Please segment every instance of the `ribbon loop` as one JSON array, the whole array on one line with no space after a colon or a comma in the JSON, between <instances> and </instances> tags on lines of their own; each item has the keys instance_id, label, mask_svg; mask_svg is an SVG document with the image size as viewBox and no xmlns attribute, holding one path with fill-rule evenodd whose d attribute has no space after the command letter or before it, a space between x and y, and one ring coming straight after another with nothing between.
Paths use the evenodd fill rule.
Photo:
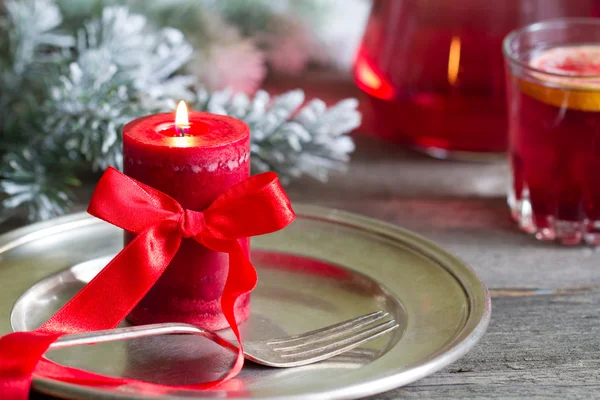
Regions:
<instances>
[{"instance_id":1,"label":"ribbon loop","mask_svg":"<svg viewBox=\"0 0 600 400\"><path fill-rule=\"evenodd\" d=\"M140 233L152 226L169 219L177 221L178 215L185 211L175 199L149 186L135 180L113 168L109 166L100 179L93 194L87 212L92 215L133 233Z\"/></svg>"},{"instance_id":2,"label":"ribbon loop","mask_svg":"<svg viewBox=\"0 0 600 400\"><path fill-rule=\"evenodd\" d=\"M242 343L234 312L236 299L255 288L256 272L240 245L238 239L277 231L288 225L296 218L288 199L273 172L256 175L225 191L204 211L184 210L176 200L161 192L126 176L113 168L108 168L100 180L89 204L88 213L138 235L107 266L62 308L36 331L15 333L0 338L0 393L8 399L27 399L32 373L47 378L88 386L119 386L125 384L134 384L157 394L169 387L201 390L213 387L234 376L241 370L243 363ZM43 355L52 342L62 334L110 329L118 325L152 287L165 270L177 252L183 238L193 238L211 250L229 253L229 271L221 299L221 309L240 345L234 365L223 378L214 382L182 386L168 386L95 374L56 364L44 359Z\"/></svg>"},{"instance_id":3,"label":"ribbon loop","mask_svg":"<svg viewBox=\"0 0 600 400\"><path fill-rule=\"evenodd\" d=\"M216 199L211 206L204 211L204 216L207 222L208 234L214 238L231 240L260 235L279 230L281 226L288 226L295 218L290 202L275 173L267 172L252 177L231 188ZM272 210L280 210L273 213ZM241 225L239 221L245 221Z\"/></svg>"}]
</instances>

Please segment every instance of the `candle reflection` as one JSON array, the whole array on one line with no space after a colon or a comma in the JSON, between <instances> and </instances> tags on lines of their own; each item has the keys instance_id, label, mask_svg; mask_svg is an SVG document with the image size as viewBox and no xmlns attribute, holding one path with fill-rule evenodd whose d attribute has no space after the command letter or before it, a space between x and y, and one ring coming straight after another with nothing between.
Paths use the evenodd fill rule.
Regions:
<instances>
[{"instance_id":1,"label":"candle reflection","mask_svg":"<svg viewBox=\"0 0 600 400\"><path fill-rule=\"evenodd\" d=\"M355 70L358 84L368 93L378 98L385 99L391 99L394 95L394 90L390 83L383 79L383 77L377 74L365 59L359 57L356 62Z\"/></svg>"},{"instance_id":2,"label":"candle reflection","mask_svg":"<svg viewBox=\"0 0 600 400\"><path fill-rule=\"evenodd\" d=\"M454 86L457 80L459 69L460 64L461 48L461 40L459 36L453 36L451 41L449 50L448 67L448 81L450 85Z\"/></svg>"}]
</instances>

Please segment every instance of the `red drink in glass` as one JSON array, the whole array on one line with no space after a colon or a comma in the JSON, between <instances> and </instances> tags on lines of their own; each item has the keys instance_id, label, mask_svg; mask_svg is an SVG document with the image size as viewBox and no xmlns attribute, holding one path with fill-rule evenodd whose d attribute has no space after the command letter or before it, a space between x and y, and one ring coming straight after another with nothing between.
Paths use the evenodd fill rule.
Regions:
<instances>
[{"instance_id":1,"label":"red drink in glass","mask_svg":"<svg viewBox=\"0 0 600 400\"><path fill-rule=\"evenodd\" d=\"M600 21L591 19L567 19L538 24L513 33L507 37L505 44L507 59L507 86L509 113L509 155L514 178L508 199L512 214L522 229L535 235L540 240L558 240L565 244L576 244L583 241L595 245L600 244L600 45L586 44L600 42Z\"/></svg>"},{"instance_id":2,"label":"red drink in glass","mask_svg":"<svg viewBox=\"0 0 600 400\"><path fill-rule=\"evenodd\" d=\"M502 40L509 31L530 22L557 16L590 16L598 12L598 2L594 0L504 0L500 1L478 0L376 0L355 62L354 73L356 83L368 96L368 109L365 116L365 128L387 139L403 142L438 158L452 157L474 159L489 159L507 150L507 127Z\"/></svg>"}]
</instances>

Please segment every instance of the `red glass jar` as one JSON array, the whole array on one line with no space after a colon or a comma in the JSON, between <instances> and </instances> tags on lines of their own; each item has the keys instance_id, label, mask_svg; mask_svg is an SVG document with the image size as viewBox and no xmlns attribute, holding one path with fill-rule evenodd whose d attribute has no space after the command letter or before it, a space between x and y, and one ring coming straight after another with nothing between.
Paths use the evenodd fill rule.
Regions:
<instances>
[{"instance_id":1,"label":"red glass jar","mask_svg":"<svg viewBox=\"0 0 600 400\"><path fill-rule=\"evenodd\" d=\"M368 95L369 103L365 115L365 128L385 138L404 143L440 158L447 157L485 159L505 152L507 148L507 126L505 106L504 70L502 49L502 39L509 31L532 22L559 16L599 16L600 5L598 0L504 0L500 1L478 0L375 0L364 38L358 53L354 69L356 83Z\"/></svg>"}]
</instances>

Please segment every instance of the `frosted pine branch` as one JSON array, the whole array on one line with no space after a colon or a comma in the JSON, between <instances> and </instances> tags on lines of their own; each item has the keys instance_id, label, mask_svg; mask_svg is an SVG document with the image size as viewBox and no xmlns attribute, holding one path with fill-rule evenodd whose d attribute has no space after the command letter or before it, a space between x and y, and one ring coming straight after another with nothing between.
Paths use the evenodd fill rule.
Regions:
<instances>
[{"instance_id":1,"label":"frosted pine branch","mask_svg":"<svg viewBox=\"0 0 600 400\"><path fill-rule=\"evenodd\" d=\"M77 32L77 57L69 66L68 70L51 89L51 96L47 104L48 112L48 125L52 130L49 141L62 140L66 149L82 156L94 170L103 169L110 165L119 167L122 163L120 130L124 124L138 116L173 107L173 98L191 99L190 85L197 83L194 78L172 75L190 59L192 49L178 30L168 28L157 30L152 28L144 16L129 12L125 7L106 7L99 19L91 20Z\"/></svg>"},{"instance_id":2,"label":"frosted pine branch","mask_svg":"<svg viewBox=\"0 0 600 400\"><path fill-rule=\"evenodd\" d=\"M251 160L254 171L259 172L270 170L277 172L283 182L288 182L293 178L308 175L323 182L327 181L330 171L345 171L350 154L354 151L354 142L348 134L360 125L361 115L357 109L358 103L356 99L346 99L329 108L320 100L313 100L302 106L305 97L303 90L295 90L273 98L263 91L259 91L252 99L244 94L234 94L230 91L220 91L210 94L200 89L197 104L198 109L224 115L229 115L245 121L251 129Z\"/></svg>"},{"instance_id":3,"label":"frosted pine branch","mask_svg":"<svg viewBox=\"0 0 600 400\"><path fill-rule=\"evenodd\" d=\"M9 0L4 3L8 14L9 33L14 72L21 75L31 63L46 58L41 52L43 46L58 48L68 48L74 46L74 39L69 35L60 33L56 30L62 22L60 11L54 2L50 0Z\"/></svg>"}]
</instances>

